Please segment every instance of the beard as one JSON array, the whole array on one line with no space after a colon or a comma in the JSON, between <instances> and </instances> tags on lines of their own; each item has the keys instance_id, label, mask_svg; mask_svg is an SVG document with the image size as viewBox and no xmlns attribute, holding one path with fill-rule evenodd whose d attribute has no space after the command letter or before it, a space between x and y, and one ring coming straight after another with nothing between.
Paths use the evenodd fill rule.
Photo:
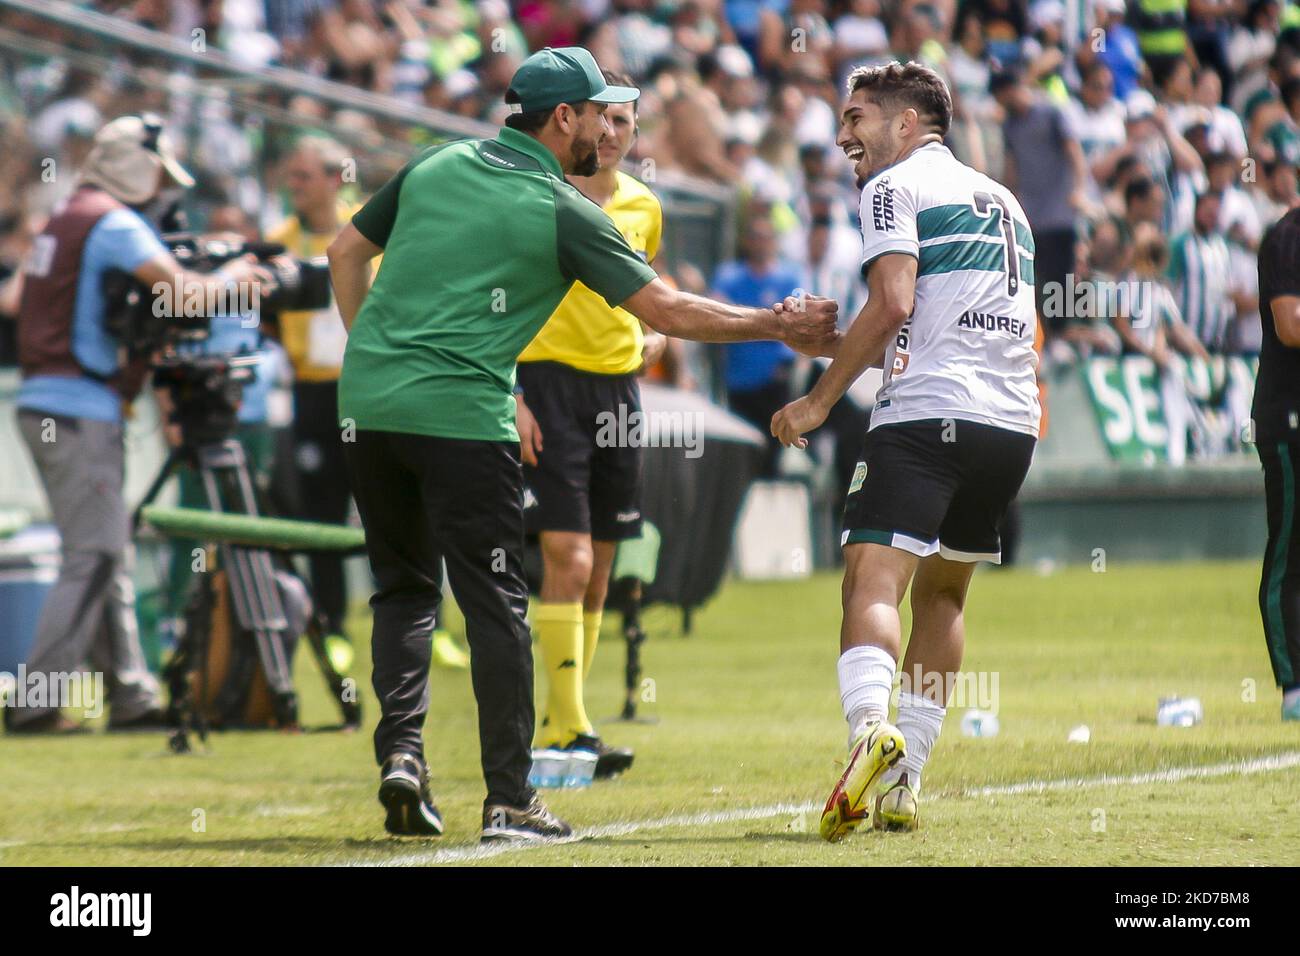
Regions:
<instances>
[{"instance_id":1,"label":"beard","mask_svg":"<svg viewBox=\"0 0 1300 956\"><path fill-rule=\"evenodd\" d=\"M897 140L888 125L882 125L866 136L858 136L864 151L862 165L866 167L864 179L871 179L895 161L902 146L901 141Z\"/></svg>"},{"instance_id":2,"label":"beard","mask_svg":"<svg viewBox=\"0 0 1300 956\"><path fill-rule=\"evenodd\" d=\"M571 147L572 175L583 177L593 176L599 169L599 157L598 142L594 140L583 140L575 139Z\"/></svg>"}]
</instances>

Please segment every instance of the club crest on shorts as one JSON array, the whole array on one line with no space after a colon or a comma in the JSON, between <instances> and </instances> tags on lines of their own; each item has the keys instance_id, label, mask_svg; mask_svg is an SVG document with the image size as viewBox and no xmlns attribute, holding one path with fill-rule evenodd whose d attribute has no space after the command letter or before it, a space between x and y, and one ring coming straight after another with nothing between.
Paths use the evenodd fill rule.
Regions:
<instances>
[{"instance_id":1,"label":"club crest on shorts","mask_svg":"<svg viewBox=\"0 0 1300 956\"><path fill-rule=\"evenodd\" d=\"M847 494L853 494L862 488L867 472L867 467L864 461L857 463Z\"/></svg>"}]
</instances>

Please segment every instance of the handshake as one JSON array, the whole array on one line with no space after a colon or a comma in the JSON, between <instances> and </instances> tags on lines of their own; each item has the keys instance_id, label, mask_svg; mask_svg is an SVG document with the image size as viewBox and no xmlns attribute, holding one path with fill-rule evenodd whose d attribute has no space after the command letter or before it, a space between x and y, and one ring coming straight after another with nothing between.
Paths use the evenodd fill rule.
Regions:
<instances>
[{"instance_id":1,"label":"handshake","mask_svg":"<svg viewBox=\"0 0 1300 956\"><path fill-rule=\"evenodd\" d=\"M833 357L837 349L841 335L837 326L838 304L835 300L811 294L805 294L798 296L789 296L771 307L776 316L779 331L776 337L795 350L805 355Z\"/></svg>"}]
</instances>

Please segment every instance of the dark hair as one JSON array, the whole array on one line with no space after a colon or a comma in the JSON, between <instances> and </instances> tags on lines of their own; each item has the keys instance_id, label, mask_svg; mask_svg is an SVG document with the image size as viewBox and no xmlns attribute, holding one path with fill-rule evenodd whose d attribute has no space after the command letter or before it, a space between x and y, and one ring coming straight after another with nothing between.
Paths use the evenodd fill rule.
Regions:
<instances>
[{"instance_id":1,"label":"dark hair","mask_svg":"<svg viewBox=\"0 0 1300 956\"><path fill-rule=\"evenodd\" d=\"M1283 83L1280 90L1280 97L1283 104L1289 111L1293 108L1293 103L1300 98L1300 78L1292 77Z\"/></svg>"},{"instance_id":2,"label":"dark hair","mask_svg":"<svg viewBox=\"0 0 1300 956\"><path fill-rule=\"evenodd\" d=\"M1124 189L1124 201L1126 207L1137 200L1150 198L1157 185L1150 177L1142 176L1131 179Z\"/></svg>"},{"instance_id":3,"label":"dark hair","mask_svg":"<svg viewBox=\"0 0 1300 956\"><path fill-rule=\"evenodd\" d=\"M1017 86L1021 81L1021 72L1014 67L1008 67L1004 69L998 69L991 73L988 90L989 94L995 96L1000 92L1005 89Z\"/></svg>"},{"instance_id":4,"label":"dark hair","mask_svg":"<svg viewBox=\"0 0 1300 956\"><path fill-rule=\"evenodd\" d=\"M914 108L922 119L943 136L949 132L952 116L952 99L946 83L935 71L913 60L905 65L894 63L878 66L862 66L853 70L848 77L848 90L850 94L861 90L866 93L867 99L892 116L906 108Z\"/></svg>"},{"instance_id":5,"label":"dark hair","mask_svg":"<svg viewBox=\"0 0 1300 956\"><path fill-rule=\"evenodd\" d=\"M1092 79L1093 76L1103 72L1113 76L1113 72L1105 61L1098 59L1092 61L1084 67L1081 73L1081 77L1085 82Z\"/></svg>"},{"instance_id":6,"label":"dark hair","mask_svg":"<svg viewBox=\"0 0 1300 956\"><path fill-rule=\"evenodd\" d=\"M523 133L535 135L541 131L553 114L556 107L552 107L547 109L508 114L504 122L507 127ZM590 100L567 104L580 114L584 112L586 105Z\"/></svg>"}]
</instances>

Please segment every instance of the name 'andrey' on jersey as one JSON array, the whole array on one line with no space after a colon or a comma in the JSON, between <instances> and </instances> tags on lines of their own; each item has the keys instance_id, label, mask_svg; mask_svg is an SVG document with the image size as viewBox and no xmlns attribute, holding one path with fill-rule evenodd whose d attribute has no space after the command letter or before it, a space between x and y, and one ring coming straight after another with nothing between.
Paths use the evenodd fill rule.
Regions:
<instances>
[{"instance_id":1,"label":"name 'andrey' on jersey","mask_svg":"<svg viewBox=\"0 0 1300 956\"><path fill-rule=\"evenodd\" d=\"M990 333L1006 333L1017 339L1025 337L1028 329L1028 323L1016 318L971 310L967 310L960 316L957 324L960 328L981 330Z\"/></svg>"}]
</instances>

